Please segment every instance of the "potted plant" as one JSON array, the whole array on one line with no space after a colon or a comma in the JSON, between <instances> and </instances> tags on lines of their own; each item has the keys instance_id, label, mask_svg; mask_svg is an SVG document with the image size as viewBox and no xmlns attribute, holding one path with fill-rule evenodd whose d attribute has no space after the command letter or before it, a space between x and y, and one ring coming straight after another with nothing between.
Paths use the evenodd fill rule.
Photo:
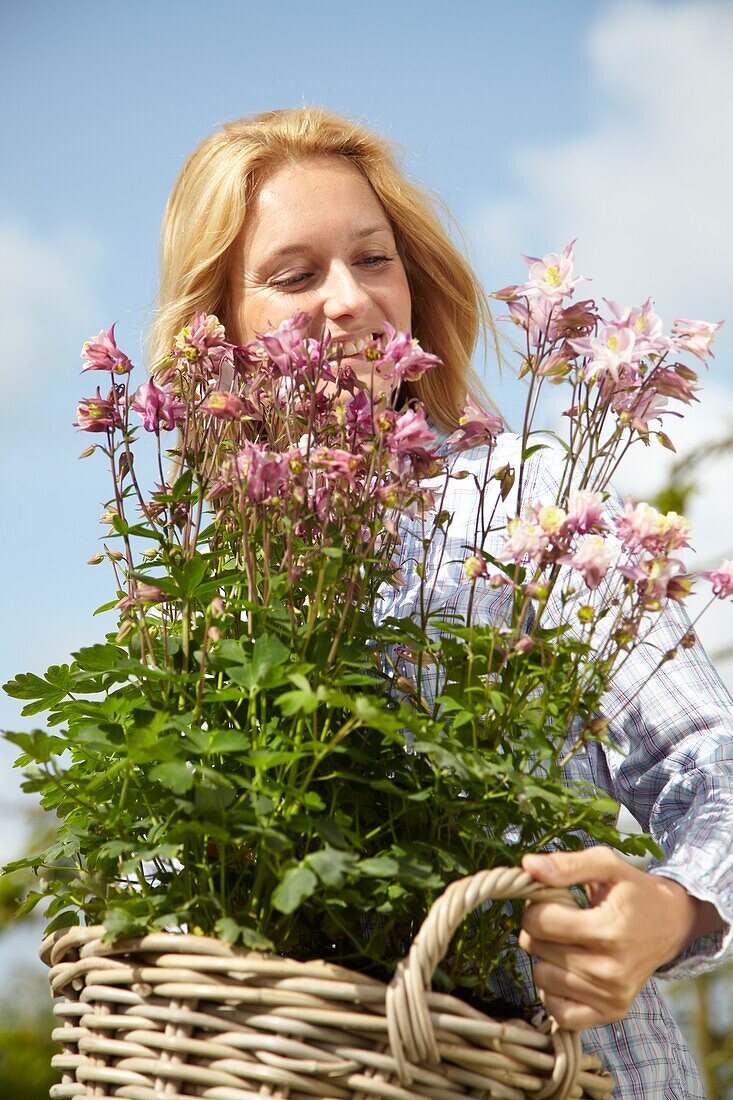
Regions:
<instances>
[{"instance_id":1,"label":"potted plant","mask_svg":"<svg viewBox=\"0 0 733 1100\"><path fill-rule=\"evenodd\" d=\"M716 326L680 328L663 338L650 305L603 320L594 302L570 303L572 250L531 264L529 282L497 293L526 337L522 369L530 381L519 468L492 468L499 418L470 401L460 429L447 439L428 425L420 406L373 399L328 338L311 338L304 314L244 347L231 344L215 316L197 315L147 382L131 389L132 364L109 329L83 347L84 371L109 373L110 388L80 402L76 426L96 440L86 449L109 463L113 493L106 507L103 548L91 561L112 565L117 622L105 643L86 647L42 676L20 675L5 688L30 714L48 711L47 729L5 735L19 747L29 789L60 822L50 849L6 869L33 866L44 883L24 904L48 901L47 959L62 1018L59 1097L104 1087L113 1095L248 1096L268 1083L308 1094L346 1096L398 1077L420 1094L453 1096L491 1081L496 1095L568 1095L579 1080L584 1095L607 1095L611 1085L569 1036L491 1020L475 1006L516 925L516 906L484 906L450 943L461 917L492 898L548 896L516 867L522 854L549 844L577 848L582 833L631 853L654 848L648 838L618 835L612 801L563 778L563 765L591 739L608 738L602 702L609 680L666 601L684 599L691 582L674 556L690 533L684 519L639 506L610 521L603 502L619 456L633 441L670 440L651 426L664 398L693 400L695 375L673 357L711 339ZM439 363L409 337L386 328L361 352L394 392ZM548 381L573 387L569 441L563 449L532 430L538 392ZM467 477L493 506L475 532L451 532L451 489ZM522 488L540 449L549 446L560 471L555 501L526 500ZM430 582L458 539L462 610L438 600ZM142 434L156 444L159 481L149 492L140 484L134 459ZM409 569L420 579L419 613L397 614L392 597ZM500 599L502 615L477 615L483 591ZM405 531L421 552L405 560ZM724 569L716 580L719 595L733 583ZM425 921L409 964L398 966ZM498 519L498 503L515 513L508 525ZM446 1069L442 1079L432 1064L441 1051ZM434 969L439 992L426 993Z\"/></svg>"}]
</instances>

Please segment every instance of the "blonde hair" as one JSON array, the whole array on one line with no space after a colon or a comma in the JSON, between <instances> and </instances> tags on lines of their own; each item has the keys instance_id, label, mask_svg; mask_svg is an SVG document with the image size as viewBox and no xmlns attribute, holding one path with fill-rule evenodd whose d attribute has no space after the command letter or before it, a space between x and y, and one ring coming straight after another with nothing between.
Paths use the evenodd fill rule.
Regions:
<instances>
[{"instance_id":1,"label":"blonde hair","mask_svg":"<svg viewBox=\"0 0 733 1100\"><path fill-rule=\"evenodd\" d=\"M411 291L413 331L424 349L439 356L445 367L428 372L419 382L406 385L403 397L415 396L424 403L428 416L441 428L455 429L468 392L482 393L471 363L478 336L494 329L486 297L474 271L451 241L426 193L402 176L389 143L347 119L314 107L273 111L228 123L197 147L186 162L170 195L163 222L158 303L148 342L151 365L166 355L176 333L199 311L215 313L226 326L228 319L230 253L245 223L248 208L265 176L283 163L315 156L339 156L355 166L371 185L391 224Z\"/></svg>"}]
</instances>

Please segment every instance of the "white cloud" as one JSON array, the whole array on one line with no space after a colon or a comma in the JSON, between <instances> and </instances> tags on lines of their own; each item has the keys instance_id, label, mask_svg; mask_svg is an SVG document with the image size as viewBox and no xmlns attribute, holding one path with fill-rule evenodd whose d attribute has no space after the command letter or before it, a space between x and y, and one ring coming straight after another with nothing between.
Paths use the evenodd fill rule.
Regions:
<instances>
[{"instance_id":1,"label":"white cloud","mask_svg":"<svg viewBox=\"0 0 733 1100\"><path fill-rule=\"evenodd\" d=\"M716 319L730 312L730 258L733 242L730 197L733 192L733 128L729 123L733 92L733 6L726 3L661 4L635 1L602 6L585 46L591 70L587 101L591 120L586 131L567 140L516 150L512 156L516 185L511 196L494 196L474 218L475 239L493 256L510 265L503 282L518 276L516 255L519 250L554 249L579 235L580 268L596 277L589 291L635 302L653 292L661 313L669 320L679 313ZM726 384L733 383L733 372L727 367Z\"/></svg>"},{"instance_id":2,"label":"white cloud","mask_svg":"<svg viewBox=\"0 0 733 1100\"><path fill-rule=\"evenodd\" d=\"M0 218L0 331L4 334L0 376L5 400L21 384L31 380L37 384L42 371L48 382L53 376L51 359L70 342L75 346L80 344L79 334L85 332L95 313L94 281L104 254L103 245L80 227L62 227L45 235L17 219Z\"/></svg>"}]
</instances>

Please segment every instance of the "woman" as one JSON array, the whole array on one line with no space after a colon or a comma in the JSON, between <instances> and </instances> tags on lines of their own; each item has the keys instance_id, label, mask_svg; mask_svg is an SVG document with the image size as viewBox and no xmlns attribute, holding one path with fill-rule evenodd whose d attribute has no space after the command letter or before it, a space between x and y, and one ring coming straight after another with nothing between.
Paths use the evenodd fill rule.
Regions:
<instances>
[{"instance_id":1,"label":"woman","mask_svg":"<svg viewBox=\"0 0 733 1100\"><path fill-rule=\"evenodd\" d=\"M344 119L313 109L274 112L227 125L193 152L173 190L164 221L159 309L152 333L151 360L155 361L197 309L218 314L232 337L244 342L302 309L311 316L314 334L327 328L358 375L370 369L357 351L386 324L416 333L425 349L440 356L444 366L407 385L400 398L418 397L439 429L455 429L467 392L477 392L470 362L480 330L490 322L486 301L474 273L446 236L426 196L401 175L385 142ZM731 939L726 923L733 911L730 838L733 833L730 768L725 776L722 761L731 757L730 700L703 653L686 651L670 676L661 675L628 706L611 733L626 756L598 748L569 765L622 800L665 849L666 859L648 873L639 872L606 848L526 857L523 866L545 884L585 884L593 905L575 914L554 903L527 909L519 942L537 959L533 976L548 1009L566 1027L586 1029L585 1046L597 1050L614 1074L622 1097L703 1097L702 1087L684 1045L649 978L662 967L670 974L702 968L722 957ZM538 484L552 479L539 458L533 465ZM496 449L511 458L511 436ZM400 595L402 614L409 603L409 585ZM467 522L476 499L465 501ZM628 685L616 684L621 700Z\"/></svg>"}]
</instances>

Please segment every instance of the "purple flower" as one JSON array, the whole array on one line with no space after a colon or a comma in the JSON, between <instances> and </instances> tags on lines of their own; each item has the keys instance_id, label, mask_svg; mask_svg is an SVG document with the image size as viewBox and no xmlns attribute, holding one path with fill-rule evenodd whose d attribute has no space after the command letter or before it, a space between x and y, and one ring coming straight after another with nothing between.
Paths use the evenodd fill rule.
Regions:
<instances>
[{"instance_id":1,"label":"purple flower","mask_svg":"<svg viewBox=\"0 0 733 1100\"><path fill-rule=\"evenodd\" d=\"M90 432L105 432L110 429L121 427L122 423L119 411L119 394L114 387L110 390L107 398L102 398L100 389L98 386L96 396L82 399L77 408L77 420L73 425L80 430Z\"/></svg>"},{"instance_id":2,"label":"purple flower","mask_svg":"<svg viewBox=\"0 0 733 1100\"><path fill-rule=\"evenodd\" d=\"M133 366L130 360L118 347L114 335L115 324L107 331L102 330L94 340L85 342L82 348L81 357L87 365L82 368L82 373L92 370L108 370L116 374L126 374L130 372Z\"/></svg>"},{"instance_id":3,"label":"purple flower","mask_svg":"<svg viewBox=\"0 0 733 1100\"><path fill-rule=\"evenodd\" d=\"M152 432L159 433L161 429L171 430L181 423L186 411L186 405L168 385L160 387L152 380L138 387L132 401L132 407L141 417L145 430Z\"/></svg>"},{"instance_id":4,"label":"purple flower","mask_svg":"<svg viewBox=\"0 0 733 1100\"><path fill-rule=\"evenodd\" d=\"M482 446L492 446L495 441L496 435L504 431L504 425L500 416L481 407L469 396L462 416L459 421L460 427L447 439L447 444L453 451L463 451Z\"/></svg>"},{"instance_id":5,"label":"purple flower","mask_svg":"<svg viewBox=\"0 0 733 1100\"><path fill-rule=\"evenodd\" d=\"M345 406L345 423L350 434L357 436L364 436L371 433L373 424L372 409L372 402L364 390L358 390L351 398Z\"/></svg>"}]
</instances>

